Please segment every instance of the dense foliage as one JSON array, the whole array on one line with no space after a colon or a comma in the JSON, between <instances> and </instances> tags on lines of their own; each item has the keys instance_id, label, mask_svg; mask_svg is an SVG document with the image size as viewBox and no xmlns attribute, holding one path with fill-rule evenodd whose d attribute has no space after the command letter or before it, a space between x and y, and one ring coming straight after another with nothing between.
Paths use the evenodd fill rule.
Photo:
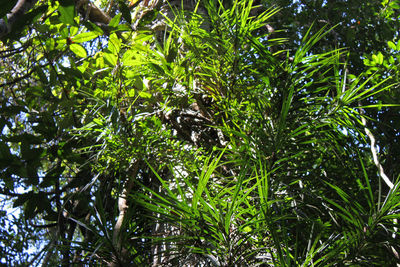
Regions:
<instances>
[{"instance_id":1,"label":"dense foliage","mask_svg":"<svg viewBox=\"0 0 400 267\"><path fill-rule=\"evenodd\" d=\"M400 262L400 247L398 223L400 199L400 158L399 70L400 66L399 1L254 1L250 0L216 1L150 1L0 0L4 9L0 11L0 89L0 187L1 203L0 250L1 264L9 266L104 266L362 266L366 265L393 266Z\"/></svg>"}]
</instances>

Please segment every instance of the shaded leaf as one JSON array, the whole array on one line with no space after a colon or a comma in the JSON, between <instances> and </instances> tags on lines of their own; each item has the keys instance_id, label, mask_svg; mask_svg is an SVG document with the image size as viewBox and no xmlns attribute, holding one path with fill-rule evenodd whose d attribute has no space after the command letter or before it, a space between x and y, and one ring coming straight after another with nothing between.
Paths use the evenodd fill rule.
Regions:
<instances>
[{"instance_id":1,"label":"shaded leaf","mask_svg":"<svg viewBox=\"0 0 400 267\"><path fill-rule=\"evenodd\" d=\"M59 10L60 14L60 21L66 24L73 25L75 25L76 24L74 19L75 15L75 5L74 0L59 0L60 4Z\"/></svg>"},{"instance_id":2,"label":"shaded leaf","mask_svg":"<svg viewBox=\"0 0 400 267\"><path fill-rule=\"evenodd\" d=\"M130 24L132 21L132 19L129 7L126 5L124 0L120 0L118 1L119 9L122 13L122 17Z\"/></svg>"}]
</instances>

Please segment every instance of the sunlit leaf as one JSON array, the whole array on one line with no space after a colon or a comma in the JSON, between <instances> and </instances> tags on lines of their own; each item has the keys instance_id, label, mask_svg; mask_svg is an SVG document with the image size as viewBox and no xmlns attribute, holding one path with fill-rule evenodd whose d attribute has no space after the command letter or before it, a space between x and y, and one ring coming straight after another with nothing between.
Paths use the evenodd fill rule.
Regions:
<instances>
[{"instance_id":1,"label":"sunlit leaf","mask_svg":"<svg viewBox=\"0 0 400 267\"><path fill-rule=\"evenodd\" d=\"M139 96L143 98L147 98L147 99L152 97L152 94L147 92L141 91L140 93L139 91Z\"/></svg>"},{"instance_id":2,"label":"sunlit leaf","mask_svg":"<svg viewBox=\"0 0 400 267\"><path fill-rule=\"evenodd\" d=\"M92 32L86 32L76 35L72 38L73 42L78 43L86 42L98 37L99 35L99 33L90 31Z\"/></svg>"},{"instance_id":3,"label":"sunlit leaf","mask_svg":"<svg viewBox=\"0 0 400 267\"><path fill-rule=\"evenodd\" d=\"M122 14L118 14L114 16L109 23L109 26L113 27L117 27L120 21Z\"/></svg>"},{"instance_id":4,"label":"sunlit leaf","mask_svg":"<svg viewBox=\"0 0 400 267\"><path fill-rule=\"evenodd\" d=\"M377 60L378 64L382 64L383 62L383 54L380 52L379 51L377 58Z\"/></svg>"},{"instance_id":5,"label":"sunlit leaf","mask_svg":"<svg viewBox=\"0 0 400 267\"><path fill-rule=\"evenodd\" d=\"M120 39L119 39L115 33L112 33L109 39L108 48L109 49L111 53L116 54L120 51L121 43Z\"/></svg>"},{"instance_id":6,"label":"sunlit leaf","mask_svg":"<svg viewBox=\"0 0 400 267\"><path fill-rule=\"evenodd\" d=\"M82 46L78 44L72 43L69 47L73 53L74 52L78 57L84 58L87 57L87 53L85 48Z\"/></svg>"},{"instance_id":7,"label":"sunlit leaf","mask_svg":"<svg viewBox=\"0 0 400 267\"><path fill-rule=\"evenodd\" d=\"M394 49L392 50L396 50L396 46L392 41L388 41L388 44L389 48Z\"/></svg>"},{"instance_id":8,"label":"sunlit leaf","mask_svg":"<svg viewBox=\"0 0 400 267\"><path fill-rule=\"evenodd\" d=\"M119 58L115 55L110 53L103 53L103 57L106 61L106 62L112 66L115 66L117 63L117 59Z\"/></svg>"}]
</instances>

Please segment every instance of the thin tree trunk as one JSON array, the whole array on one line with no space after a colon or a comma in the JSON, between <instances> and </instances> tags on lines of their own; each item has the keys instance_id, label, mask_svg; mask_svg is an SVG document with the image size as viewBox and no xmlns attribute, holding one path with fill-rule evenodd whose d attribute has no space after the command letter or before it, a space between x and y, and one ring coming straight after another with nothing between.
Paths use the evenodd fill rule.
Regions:
<instances>
[{"instance_id":1,"label":"thin tree trunk","mask_svg":"<svg viewBox=\"0 0 400 267\"><path fill-rule=\"evenodd\" d=\"M111 266L117 266L121 264L121 261L124 257L123 252L122 241L123 243L121 232L125 217L129 207L127 200L132 188L139 169L140 161L136 160L133 167L132 176L125 183L121 194L118 199L118 203L119 215L116 223L114 227L113 238L113 243L115 250L118 255L114 255L115 258Z\"/></svg>"}]
</instances>

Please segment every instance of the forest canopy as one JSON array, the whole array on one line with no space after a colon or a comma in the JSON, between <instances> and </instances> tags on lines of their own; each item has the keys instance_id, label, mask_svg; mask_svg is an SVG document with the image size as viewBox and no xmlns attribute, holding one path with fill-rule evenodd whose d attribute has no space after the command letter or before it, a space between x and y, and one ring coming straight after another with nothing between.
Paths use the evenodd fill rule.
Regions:
<instances>
[{"instance_id":1,"label":"forest canopy","mask_svg":"<svg viewBox=\"0 0 400 267\"><path fill-rule=\"evenodd\" d=\"M0 264L6 266L387 266L400 264L399 208L400 202L400 77L400 0L365 1L227 0L0 0Z\"/></svg>"}]
</instances>

